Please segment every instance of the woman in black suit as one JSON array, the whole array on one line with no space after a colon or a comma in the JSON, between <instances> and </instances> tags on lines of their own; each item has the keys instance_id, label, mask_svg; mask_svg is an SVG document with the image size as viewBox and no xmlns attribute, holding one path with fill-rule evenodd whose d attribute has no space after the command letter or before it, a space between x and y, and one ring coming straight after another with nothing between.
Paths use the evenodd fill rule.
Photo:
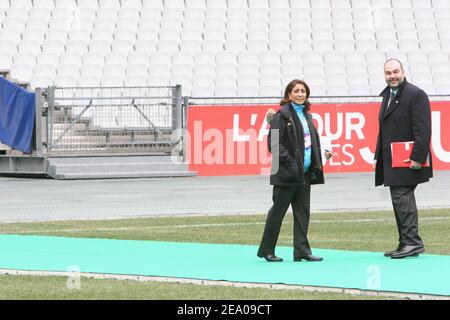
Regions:
<instances>
[{"instance_id":1,"label":"woman in black suit","mask_svg":"<svg viewBox=\"0 0 450 320\"><path fill-rule=\"evenodd\" d=\"M308 100L310 93L310 89L304 81L296 79L288 84L285 90L284 97L280 103L281 107L278 112L268 112L268 121L270 125L268 140L268 147L272 155L272 164L270 182L273 187L273 204L268 213L264 231L257 256L271 262L279 262L283 259L275 255L275 248L281 227L282 221L290 205L292 205L294 220L294 261L320 261L324 259L312 255L307 236L310 214L310 193L312 184L324 184L324 179L319 136L310 115L310 104ZM327 159L334 155L331 151L327 151L325 155Z\"/></svg>"}]
</instances>

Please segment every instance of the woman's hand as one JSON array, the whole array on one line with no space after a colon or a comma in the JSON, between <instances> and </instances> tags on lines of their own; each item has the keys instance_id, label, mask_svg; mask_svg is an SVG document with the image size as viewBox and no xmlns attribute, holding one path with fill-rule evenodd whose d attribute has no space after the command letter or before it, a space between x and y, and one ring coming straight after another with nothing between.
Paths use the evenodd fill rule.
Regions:
<instances>
[{"instance_id":1,"label":"woman's hand","mask_svg":"<svg viewBox=\"0 0 450 320\"><path fill-rule=\"evenodd\" d=\"M327 160L334 156L337 156L337 153L334 153L333 151L325 149L325 157Z\"/></svg>"}]
</instances>

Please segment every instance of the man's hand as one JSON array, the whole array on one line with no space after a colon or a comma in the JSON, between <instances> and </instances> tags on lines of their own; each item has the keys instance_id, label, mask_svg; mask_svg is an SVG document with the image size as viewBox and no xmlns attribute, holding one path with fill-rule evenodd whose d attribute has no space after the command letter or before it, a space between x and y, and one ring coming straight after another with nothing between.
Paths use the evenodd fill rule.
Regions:
<instances>
[{"instance_id":1,"label":"man's hand","mask_svg":"<svg viewBox=\"0 0 450 320\"><path fill-rule=\"evenodd\" d=\"M374 159L373 164L372 166L374 171L376 170L376 168L377 160L375 160Z\"/></svg>"},{"instance_id":2,"label":"man's hand","mask_svg":"<svg viewBox=\"0 0 450 320\"><path fill-rule=\"evenodd\" d=\"M408 162L412 163L410 165L410 169L415 170L421 169L422 165L419 163L410 159L408 159L404 160L405 163Z\"/></svg>"}]
</instances>

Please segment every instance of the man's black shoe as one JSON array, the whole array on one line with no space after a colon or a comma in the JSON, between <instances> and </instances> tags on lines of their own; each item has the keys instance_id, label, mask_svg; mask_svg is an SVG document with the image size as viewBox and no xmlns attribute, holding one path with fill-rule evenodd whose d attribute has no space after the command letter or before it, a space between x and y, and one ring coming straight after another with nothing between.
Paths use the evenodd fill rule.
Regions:
<instances>
[{"instance_id":1,"label":"man's black shoe","mask_svg":"<svg viewBox=\"0 0 450 320\"><path fill-rule=\"evenodd\" d=\"M304 260L312 262L316 262L321 261L324 259L321 257L319 257L311 255L306 255L308 256L294 257L294 259L293 259L295 262Z\"/></svg>"},{"instance_id":2,"label":"man's black shoe","mask_svg":"<svg viewBox=\"0 0 450 320\"><path fill-rule=\"evenodd\" d=\"M401 251L405 246L406 245L400 244L399 244L397 248L394 250L385 252L384 255L386 257L391 257L392 255L397 253Z\"/></svg>"},{"instance_id":3,"label":"man's black shoe","mask_svg":"<svg viewBox=\"0 0 450 320\"><path fill-rule=\"evenodd\" d=\"M417 256L419 254L424 252L425 250L423 246L415 246L405 245L399 252L392 254L391 259L396 259L413 256Z\"/></svg>"},{"instance_id":4,"label":"man's black shoe","mask_svg":"<svg viewBox=\"0 0 450 320\"><path fill-rule=\"evenodd\" d=\"M271 254L269 255L262 255L258 254L257 256L261 258L264 258L266 261L271 262L281 262L284 260L281 258Z\"/></svg>"}]
</instances>

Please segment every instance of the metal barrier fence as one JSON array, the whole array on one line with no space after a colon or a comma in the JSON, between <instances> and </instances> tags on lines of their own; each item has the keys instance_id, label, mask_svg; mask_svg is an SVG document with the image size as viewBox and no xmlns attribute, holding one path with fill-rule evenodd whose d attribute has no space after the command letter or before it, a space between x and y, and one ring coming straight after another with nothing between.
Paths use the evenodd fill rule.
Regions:
<instances>
[{"instance_id":1,"label":"metal barrier fence","mask_svg":"<svg viewBox=\"0 0 450 320\"><path fill-rule=\"evenodd\" d=\"M194 106L221 105L225 106L236 105L278 105L282 98L281 96L279 97L185 97L184 100L183 107ZM311 96L309 99L312 105L330 103L334 104L349 103L362 103L381 102L382 98L379 96ZM429 95L430 101L450 101L450 95Z\"/></svg>"},{"instance_id":2,"label":"metal barrier fence","mask_svg":"<svg viewBox=\"0 0 450 320\"><path fill-rule=\"evenodd\" d=\"M42 91L37 88L36 95L42 98L38 103L44 118L41 135L37 132L35 145L38 153L59 154L83 154L90 153L95 154L114 153L170 153L172 149L172 132L182 128L182 105L181 86L167 87L119 87L65 88L51 87ZM38 137L42 137L42 141L38 141ZM41 144L43 149L38 150Z\"/></svg>"},{"instance_id":3,"label":"metal barrier fence","mask_svg":"<svg viewBox=\"0 0 450 320\"><path fill-rule=\"evenodd\" d=\"M188 106L224 105L224 106L231 105L278 105L282 98L281 96L279 97L238 97L240 98L232 97L217 97L213 98L207 97L189 97L188 101L185 100L184 106ZM316 96L318 97L311 96L309 100L311 104L332 103L356 103L379 102L381 101L381 97L377 96L336 96L332 97L326 96Z\"/></svg>"},{"instance_id":4,"label":"metal barrier fence","mask_svg":"<svg viewBox=\"0 0 450 320\"><path fill-rule=\"evenodd\" d=\"M281 95L280 97L183 97L183 128L186 128L187 109L188 107L203 106L251 106L278 105L282 99ZM348 104L357 103L361 104L368 103L381 103L383 97L377 96L311 96L309 99L314 109L314 104ZM430 101L450 101L450 95L428 95Z\"/></svg>"},{"instance_id":5,"label":"metal barrier fence","mask_svg":"<svg viewBox=\"0 0 450 320\"><path fill-rule=\"evenodd\" d=\"M272 105L277 105L282 97L182 97L181 86L139 87L120 87L64 88L52 87L45 89L36 89L36 114L43 117L36 117L33 153L38 155L55 154L70 155L101 154L172 153L175 146L180 155L184 154L183 136L180 129L187 128L186 110L190 106L195 106ZM316 96L309 99L312 104L333 103L358 103L381 102L381 96ZM450 95L429 95L430 101L450 101Z\"/></svg>"}]
</instances>

